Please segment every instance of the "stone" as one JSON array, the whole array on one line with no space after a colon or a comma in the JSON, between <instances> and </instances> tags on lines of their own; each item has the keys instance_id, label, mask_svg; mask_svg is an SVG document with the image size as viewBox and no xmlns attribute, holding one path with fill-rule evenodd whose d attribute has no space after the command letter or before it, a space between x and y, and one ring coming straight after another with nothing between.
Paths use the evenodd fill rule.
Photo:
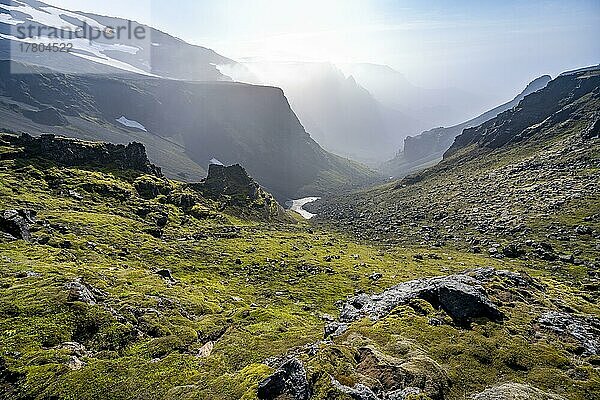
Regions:
<instances>
[{"instance_id":1,"label":"stone","mask_svg":"<svg viewBox=\"0 0 600 400\"><path fill-rule=\"evenodd\" d=\"M171 271L168 269L162 269L155 272L158 275L169 282L174 283L176 282L175 278L172 275Z\"/></svg>"},{"instance_id":2,"label":"stone","mask_svg":"<svg viewBox=\"0 0 600 400\"><path fill-rule=\"evenodd\" d=\"M206 358L210 356L214 348L214 342L210 341L209 341L200 348L196 356L199 358Z\"/></svg>"},{"instance_id":3,"label":"stone","mask_svg":"<svg viewBox=\"0 0 600 400\"><path fill-rule=\"evenodd\" d=\"M30 226L36 222L36 212L31 210L5 210L0 212L0 231L17 239L23 240L31 242L32 238L30 230Z\"/></svg>"},{"instance_id":4,"label":"stone","mask_svg":"<svg viewBox=\"0 0 600 400\"><path fill-rule=\"evenodd\" d=\"M349 387L342 384L332 377L331 380L334 387L341 392L350 396L354 400L381 400L371 389L366 386L361 384L357 384L353 387Z\"/></svg>"},{"instance_id":5,"label":"stone","mask_svg":"<svg viewBox=\"0 0 600 400\"><path fill-rule=\"evenodd\" d=\"M600 319L596 317L587 315L581 316L571 314L563 312L553 311L547 311L541 315L538 321L541 326L557 334L569 336L580 344L583 356L593 356L600 355Z\"/></svg>"},{"instance_id":6,"label":"stone","mask_svg":"<svg viewBox=\"0 0 600 400\"><path fill-rule=\"evenodd\" d=\"M272 400L284 394L289 396L295 400L309 400L311 393L304 366L297 358L291 358L284 363L275 373L259 383L257 393L259 399L264 400Z\"/></svg>"},{"instance_id":7,"label":"stone","mask_svg":"<svg viewBox=\"0 0 600 400\"><path fill-rule=\"evenodd\" d=\"M56 348L60 350L65 350L69 352L71 354L78 357L83 357L87 356L87 352L85 346L77 342L65 342L63 343Z\"/></svg>"},{"instance_id":8,"label":"stone","mask_svg":"<svg viewBox=\"0 0 600 400\"><path fill-rule=\"evenodd\" d=\"M410 396L417 396L421 394L422 394L422 392L420 388L414 387L408 387L404 389L391 392L385 394L384 399L385 400L405 400Z\"/></svg>"},{"instance_id":9,"label":"stone","mask_svg":"<svg viewBox=\"0 0 600 400\"><path fill-rule=\"evenodd\" d=\"M411 300L420 298L430 303L435 307L439 307L446 311L455 322L460 325L468 324L471 319L484 317L496 321L503 319L505 315L487 297L486 293L482 286L482 281L465 273L448 276L415 280L400 284L389 289L380 294L369 295L361 294L351 298L343 304L340 314L340 322L352 322L364 317L369 317L376 320L388 315L395 307L407 303Z\"/></svg>"},{"instance_id":10,"label":"stone","mask_svg":"<svg viewBox=\"0 0 600 400\"><path fill-rule=\"evenodd\" d=\"M347 331L348 329L348 324L344 323L334 322L330 322L332 323L327 324L324 329L324 338L326 339L330 337L336 337L341 335Z\"/></svg>"},{"instance_id":11,"label":"stone","mask_svg":"<svg viewBox=\"0 0 600 400\"><path fill-rule=\"evenodd\" d=\"M90 288L83 282L82 278L77 278L75 281L67 283L64 287L69 291L68 298L68 302L81 302L85 303L89 305L96 305L97 301L95 296Z\"/></svg>"},{"instance_id":12,"label":"stone","mask_svg":"<svg viewBox=\"0 0 600 400\"><path fill-rule=\"evenodd\" d=\"M503 248L502 251L503 255L509 258L517 258L521 257L525 255L525 251L519 244L511 243Z\"/></svg>"},{"instance_id":13,"label":"stone","mask_svg":"<svg viewBox=\"0 0 600 400\"><path fill-rule=\"evenodd\" d=\"M68 363L67 361L67 366L72 370L79 370L85 367L86 363L81 360L76 356L70 356Z\"/></svg>"},{"instance_id":14,"label":"stone","mask_svg":"<svg viewBox=\"0 0 600 400\"><path fill-rule=\"evenodd\" d=\"M376 272L369 276L369 279L375 282L381 279L384 276L380 273Z\"/></svg>"},{"instance_id":15,"label":"stone","mask_svg":"<svg viewBox=\"0 0 600 400\"><path fill-rule=\"evenodd\" d=\"M357 349L359 354L358 359L359 363L356 368L357 373L374 380L379 383L384 393L400 392L409 388L417 388L432 399L437 400L444 399L450 385L450 381L444 369L432 359L424 355L412 355L405 359L400 359L385 355L372 347L368 346Z\"/></svg>"},{"instance_id":16,"label":"stone","mask_svg":"<svg viewBox=\"0 0 600 400\"><path fill-rule=\"evenodd\" d=\"M78 192L74 190L68 190L67 194L71 197L75 199L76 200L83 200L83 196Z\"/></svg>"},{"instance_id":17,"label":"stone","mask_svg":"<svg viewBox=\"0 0 600 400\"><path fill-rule=\"evenodd\" d=\"M515 383L506 383L501 385L489 388L478 394L473 395L470 399L475 400L550 400L564 400L564 398L560 396L544 392L536 388L527 385Z\"/></svg>"},{"instance_id":18,"label":"stone","mask_svg":"<svg viewBox=\"0 0 600 400\"><path fill-rule=\"evenodd\" d=\"M588 226L578 226L575 228L575 232L580 235L591 235L593 232L592 228Z\"/></svg>"}]
</instances>

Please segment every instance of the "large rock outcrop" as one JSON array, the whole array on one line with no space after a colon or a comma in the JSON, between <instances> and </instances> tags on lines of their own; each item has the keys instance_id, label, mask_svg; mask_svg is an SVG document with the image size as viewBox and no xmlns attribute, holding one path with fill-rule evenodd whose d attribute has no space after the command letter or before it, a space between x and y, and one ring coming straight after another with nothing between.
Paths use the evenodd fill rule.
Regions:
<instances>
[{"instance_id":1,"label":"large rock outcrop","mask_svg":"<svg viewBox=\"0 0 600 400\"><path fill-rule=\"evenodd\" d=\"M541 315L538 321L540 326L562 336L569 337L580 345L581 353L584 356L600 355L600 319L592 316L580 316L558 311L547 311Z\"/></svg>"},{"instance_id":2,"label":"large rock outcrop","mask_svg":"<svg viewBox=\"0 0 600 400\"><path fill-rule=\"evenodd\" d=\"M144 145L135 142L127 145L95 142L88 142L46 134L36 137L24 133L19 136L3 135L1 139L22 149L21 155L31 158L37 157L52 161L63 166L93 166L112 167L123 170L130 169L160 177L163 177L160 168L150 163L146 154Z\"/></svg>"},{"instance_id":3,"label":"large rock outcrop","mask_svg":"<svg viewBox=\"0 0 600 400\"><path fill-rule=\"evenodd\" d=\"M208 197L214 198L218 198L222 196L231 196L236 198L256 200L259 195L260 185L251 178L243 167L238 164L230 166L226 166L215 164L210 164L207 178L203 181L201 189L204 194Z\"/></svg>"},{"instance_id":4,"label":"large rock outcrop","mask_svg":"<svg viewBox=\"0 0 600 400\"><path fill-rule=\"evenodd\" d=\"M229 166L217 164L210 164L208 174L206 179L199 183L189 184L189 187L199 192L205 197L221 202L250 218L265 220L275 220L288 221L290 220L285 211L279 204L274 197L260 186L246 171L243 167L238 164Z\"/></svg>"},{"instance_id":5,"label":"large rock outcrop","mask_svg":"<svg viewBox=\"0 0 600 400\"><path fill-rule=\"evenodd\" d=\"M382 293L373 295L361 294L351 298L343 304L339 319L343 322L351 322L366 317L377 319L384 317L396 307L405 304L414 299L422 299L447 312L454 322L460 325L464 325L476 318L487 318L495 321L503 319L504 315L498 308L487 296L483 283L496 274L512 274L506 271L484 270L474 270L454 275L409 281L390 288Z\"/></svg>"}]
</instances>

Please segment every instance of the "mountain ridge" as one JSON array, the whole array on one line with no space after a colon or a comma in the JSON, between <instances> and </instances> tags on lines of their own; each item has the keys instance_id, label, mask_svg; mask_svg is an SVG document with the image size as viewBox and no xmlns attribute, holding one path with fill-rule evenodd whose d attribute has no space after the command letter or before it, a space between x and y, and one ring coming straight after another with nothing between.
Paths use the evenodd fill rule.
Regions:
<instances>
[{"instance_id":1,"label":"mountain ridge","mask_svg":"<svg viewBox=\"0 0 600 400\"><path fill-rule=\"evenodd\" d=\"M413 137L409 137L405 139L404 147L395 158L382 165L381 169L387 175L393 175L397 177L403 174L409 173L428 166L442 158L444 153L450 148L456 136L460 135L463 130L470 127L477 126L495 117L502 112L515 106L527 95L543 88L552 78L548 75L543 75L530 82L523 91L510 101L494 108L482 114L463 123L447 128L441 127L432 129Z\"/></svg>"},{"instance_id":2,"label":"mountain ridge","mask_svg":"<svg viewBox=\"0 0 600 400\"><path fill-rule=\"evenodd\" d=\"M20 65L30 74L11 74L8 62L2 62L0 94L11 101L1 101L8 117L3 120L3 127L17 131L23 125L33 130L32 134L49 132L86 139L96 139L119 142L138 141L147 145L151 158L163 166L166 175L186 180L200 180L205 174L203 169L213 157L229 164L241 163L264 185L279 198L284 200L298 196L318 195L346 184L354 185L364 183L375 177L374 173L364 167L324 151L306 132L292 110L282 90L275 87L255 86L232 82L190 82L149 77L132 77L81 76L55 73L42 68ZM52 107L70 122L65 126L51 126L31 123L22 111L28 108L38 110ZM140 124L146 131L125 126L118 122L121 117ZM126 140L118 137L124 133Z\"/></svg>"}]
</instances>

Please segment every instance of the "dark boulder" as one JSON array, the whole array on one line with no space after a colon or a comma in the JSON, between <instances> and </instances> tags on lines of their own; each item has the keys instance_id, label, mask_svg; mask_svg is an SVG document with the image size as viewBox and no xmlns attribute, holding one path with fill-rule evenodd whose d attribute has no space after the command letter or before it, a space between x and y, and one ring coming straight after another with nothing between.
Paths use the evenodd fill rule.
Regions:
<instances>
[{"instance_id":1,"label":"dark boulder","mask_svg":"<svg viewBox=\"0 0 600 400\"><path fill-rule=\"evenodd\" d=\"M27 241L31 241L32 239L30 231L30 226L35 223L36 212L29 210L6 210L0 212L0 231L1 231L15 238Z\"/></svg>"},{"instance_id":2,"label":"dark boulder","mask_svg":"<svg viewBox=\"0 0 600 400\"><path fill-rule=\"evenodd\" d=\"M267 378L258 385L258 390L257 394L259 399L264 400L270 400L275 399L279 396L283 395L287 395L296 400L308 400L310 397L310 389L303 364L297 359L293 358L287 361L272 375Z\"/></svg>"},{"instance_id":3,"label":"dark boulder","mask_svg":"<svg viewBox=\"0 0 600 400\"><path fill-rule=\"evenodd\" d=\"M504 247L502 250L503 255L509 258L518 258L524 256L526 253L524 249L519 244L511 243Z\"/></svg>"},{"instance_id":4,"label":"dark boulder","mask_svg":"<svg viewBox=\"0 0 600 400\"><path fill-rule=\"evenodd\" d=\"M177 281L176 280L172 275L171 271L168 269L163 269L156 271L156 274L160 276L167 281L171 283L175 283Z\"/></svg>"}]
</instances>

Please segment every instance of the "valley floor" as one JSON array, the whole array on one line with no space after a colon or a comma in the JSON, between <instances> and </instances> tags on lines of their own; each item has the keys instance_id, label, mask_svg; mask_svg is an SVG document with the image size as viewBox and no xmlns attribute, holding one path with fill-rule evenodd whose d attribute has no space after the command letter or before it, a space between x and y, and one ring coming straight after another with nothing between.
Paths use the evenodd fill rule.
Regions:
<instances>
[{"instance_id":1,"label":"valley floor","mask_svg":"<svg viewBox=\"0 0 600 400\"><path fill-rule=\"evenodd\" d=\"M100 170L56 167L46 162L0 161L0 210L37 210L29 241L3 239L0 248L0 397L14 399L256 399L259 385L283 363L287 354L300 360L306 369L308 390L314 399L351 399L365 385L383 395L413 388L407 399L464 399L488 389L528 393L533 398L594 399L600 391L598 325L593 316L600 315L597 299L571 281L579 277L552 274L549 262L491 258L482 254L428 247L361 244L344 235L304 223L282 224L241 220L208 201L205 205L210 212L192 215L161 196L147 201L138 195L129 176ZM464 326L433 302L416 297L376 319L367 318L337 323L341 302L354 295L380 293L396 284L420 278L444 276L478 268L514 271L521 275L493 275L485 284L490 299L506 317L499 321L476 317ZM545 323L540 317L549 311L578 313L579 334ZM324 341L324 329L333 325L345 327ZM290 398L302 398L297 388ZM514 286L512 278L524 283Z\"/></svg>"}]
</instances>

